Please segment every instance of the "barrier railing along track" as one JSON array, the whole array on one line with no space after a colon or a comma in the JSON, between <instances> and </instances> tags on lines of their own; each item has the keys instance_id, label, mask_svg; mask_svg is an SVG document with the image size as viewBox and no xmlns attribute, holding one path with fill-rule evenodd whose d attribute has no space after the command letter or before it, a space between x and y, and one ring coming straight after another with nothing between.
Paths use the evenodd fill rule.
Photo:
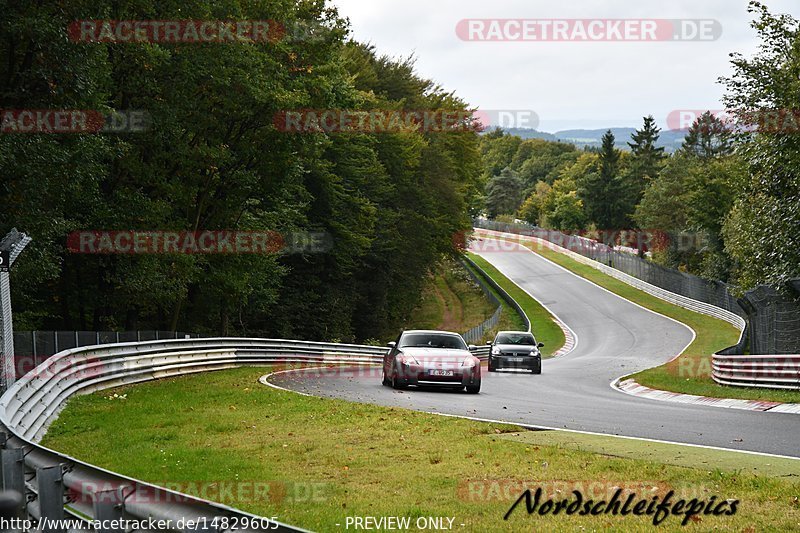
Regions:
<instances>
[{"instance_id":1,"label":"barrier railing along track","mask_svg":"<svg viewBox=\"0 0 800 533\"><path fill-rule=\"evenodd\" d=\"M225 505L170 490L103 469L37 444L68 399L73 395L162 378L250 365L301 364L321 365L336 364L379 364L388 349L383 347L282 340L231 338L209 338L205 339L182 339L94 346L68 350L55 355L19 380L0 398L0 421L9 434L2 452L4 488L15 488L28 493L30 499L20 514L35 518L59 518L65 514L84 519L88 530L91 519L116 513L123 518L137 520L155 519L176 521L181 518L211 524L215 518L224 517L241 524L262 518ZM43 476L48 481L48 497L53 498L50 481L57 480L61 492L55 491L62 499L65 491L83 496L63 506L63 501L45 501L43 492L39 488ZM104 505L99 496L101 487L106 493L109 486L126 494L115 505ZM286 524L272 522L270 531L305 531ZM487 355L485 346L475 353L484 359ZM146 497L130 497L145 493Z\"/></svg>"}]
</instances>

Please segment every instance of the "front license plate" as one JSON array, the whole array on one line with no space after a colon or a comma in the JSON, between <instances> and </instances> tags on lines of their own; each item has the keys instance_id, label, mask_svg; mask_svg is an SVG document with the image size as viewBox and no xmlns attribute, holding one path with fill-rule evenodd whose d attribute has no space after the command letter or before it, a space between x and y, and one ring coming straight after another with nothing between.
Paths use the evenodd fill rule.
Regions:
<instances>
[{"instance_id":1,"label":"front license plate","mask_svg":"<svg viewBox=\"0 0 800 533\"><path fill-rule=\"evenodd\" d=\"M519 357L511 357L506 359L510 362L522 362L523 360L523 358Z\"/></svg>"},{"instance_id":2,"label":"front license plate","mask_svg":"<svg viewBox=\"0 0 800 533\"><path fill-rule=\"evenodd\" d=\"M430 373L431 376L435 376L444 377L452 376L454 375L452 370L431 370Z\"/></svg>"}]
</instances>

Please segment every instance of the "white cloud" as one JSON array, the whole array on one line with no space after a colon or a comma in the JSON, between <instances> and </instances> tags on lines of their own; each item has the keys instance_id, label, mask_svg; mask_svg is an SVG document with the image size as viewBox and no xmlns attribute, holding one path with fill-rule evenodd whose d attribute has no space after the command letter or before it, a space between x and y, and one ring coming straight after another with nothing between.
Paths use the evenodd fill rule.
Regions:
<instances>
[{"instance_id":1,"label":"white cloud","mask_svg":"<svg viewBox=\"0 0 800 533\"><path fill-rule=\"evenodd\" d=\"M332 0L343 16L350 18L355 39L372 42L379 52L394 56L417 55L417 71L455 92L474 106L485 109L533 109L539 114L544 132L576 127L639 126L642 116L652 113L663 127L669 112L678 109L719 109L724 88L715 81L729 72L729 53L736 51L751 55L757 47L755 32L749 26L751 15L747 13L747 0L574 0L556 2L548 0ZM716 19L722 24L723 34L717 41L706 42L468 42L460 40L454 31L458 21L467 18L593 18ZM798 0L771 0L768 4L772 12L798 12Z\"/></svg>"}]
</instances>

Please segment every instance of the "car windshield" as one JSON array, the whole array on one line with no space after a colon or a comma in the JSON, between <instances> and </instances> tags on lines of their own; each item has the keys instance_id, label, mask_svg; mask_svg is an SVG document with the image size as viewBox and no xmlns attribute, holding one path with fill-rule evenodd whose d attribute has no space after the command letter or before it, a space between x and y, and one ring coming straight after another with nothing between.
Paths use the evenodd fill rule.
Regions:
<instances>
[{"instance_id":1,"label":"car windshield","mask_svg":"<svg viewBox=\"0 0 800 533\"><path fill-rule=\"evenodd\" d=\"M535 345L535 340L533 335L520 333L521 334L499 334L496 340L496 344L503 344L526 345Z\"/></svg>"},{"instance_id":2,"label":"car windshield","mask_svg":"<svg viewBox=\"0 0 800 533\"><path fill-rule=\"evenodd\" d=\"M466 350L467 346L461 336L453 335L430 333L414 333L405 335L401 338L399 347L420 347L441 348Z\"/></svg>"}]
</instances>

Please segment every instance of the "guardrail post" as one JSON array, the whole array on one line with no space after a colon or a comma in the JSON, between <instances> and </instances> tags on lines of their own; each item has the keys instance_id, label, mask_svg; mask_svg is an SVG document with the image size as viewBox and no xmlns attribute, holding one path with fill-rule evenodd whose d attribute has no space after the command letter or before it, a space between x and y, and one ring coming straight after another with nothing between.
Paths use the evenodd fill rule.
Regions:
<instances>
[{"instance_id":1,"label":"guardrail post","mask_svg":"<svg viewBox=\"0 0 800 533\"><path fill-rule=\"evenodd\" d=\"M107 490L95 492L93 496L93 505L94 519L100 522L102 527L96 530L97 533L124 533L125 528L121 527L122 523L124 504L124 499L120 490ZM115 524L119 527L114 528L110 527Z\"/></svg>"},{"instance_id":2,"label":"guardrail post","mask_svg":"<svg viewBox=\"0 0 800 533\"><path fill-rule=\"evenodd\" d=\"M0 462L2 465L2 484L3 490L16 492L24 496L17 512L18 518L23 518L25 514L25 499L24 460L24 450L21 448L5 448L0 453Z\"/></svg>"},{"instance_id":3,"label":"guardrail post","mask_svg":"<svg viewBox=\"0 0 800 533\"><path fill-rule=\"evenodd\" d=\"M38 488L38 496L41 519L48 519L49 524L43 522L40 531L43 533L65 533L64 529L56 527L56 522L64 519L64 498L63 473L61 464L56 466L39 468L36 469L36 477Z\"/></svg>"},{"instance_id":4,"label":"guardrail post","mask_svg":"<svg viewBox=\"0 0 800 533\"><path fill-rule=\"evenodd\" d=\"M16 382L16 371L10 282L10 268L24 248L32 239L25 234L18 232L14 227L7 235L0 240L0 362L3 392Z\"/></svg>"}]
</instances>

